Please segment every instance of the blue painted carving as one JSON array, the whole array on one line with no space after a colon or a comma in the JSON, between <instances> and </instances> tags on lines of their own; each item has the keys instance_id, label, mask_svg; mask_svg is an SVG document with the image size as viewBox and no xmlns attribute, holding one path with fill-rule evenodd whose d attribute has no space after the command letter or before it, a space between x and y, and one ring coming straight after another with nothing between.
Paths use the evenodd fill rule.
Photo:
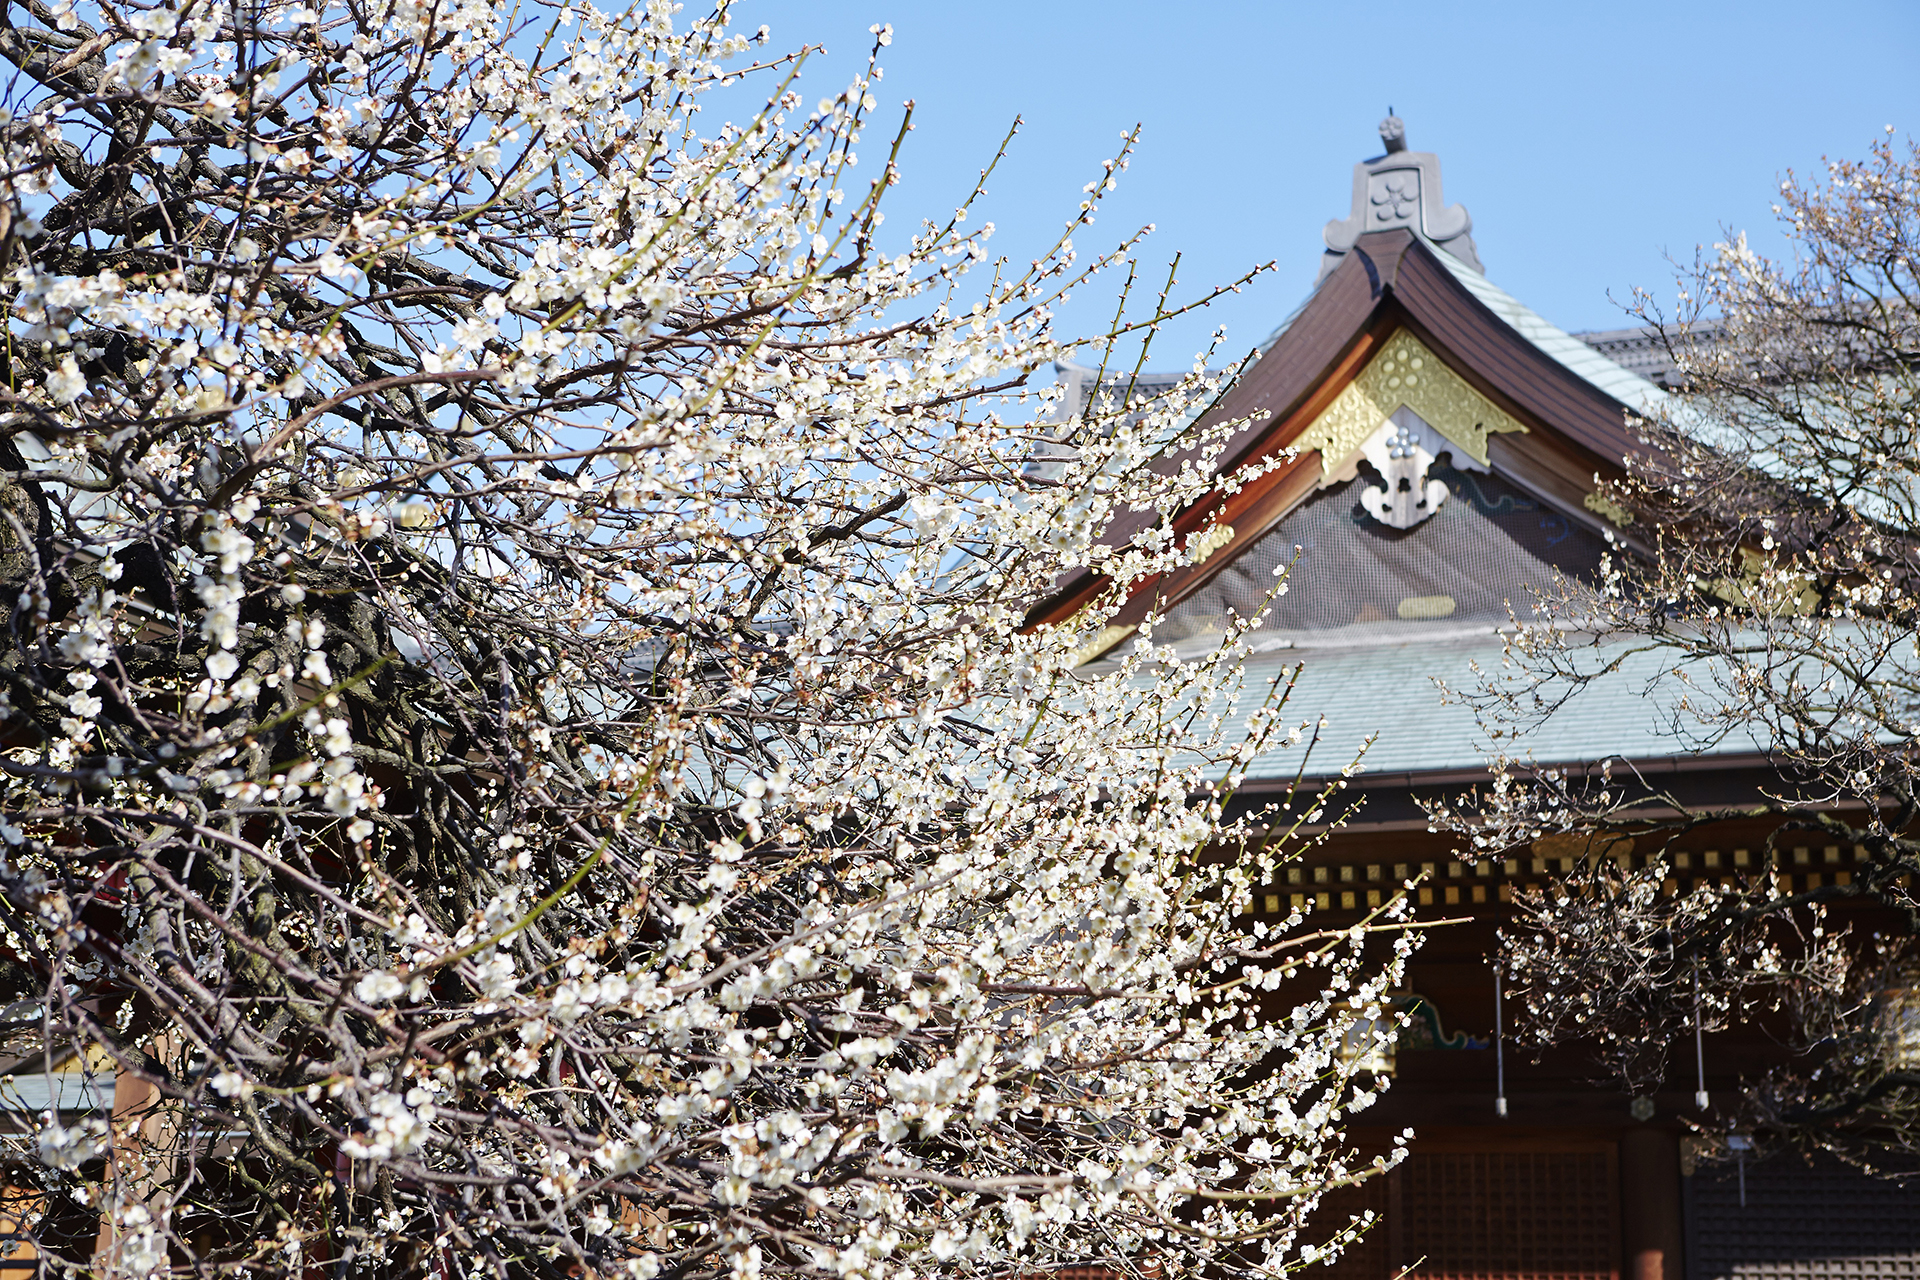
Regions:
<instances>
[{"instance_id":1,"label":"blue painted carving","mask_svg":"<svg viewBox=\"0 0 1920 1280\"><path fill-rule=\"evenodd\" d=\"M1489 1042L1462 1032L1447 1035L1444 1031L1438 1008L1424 996L1410 993L1392 998L1394 1006L1410 1015L1408 1021L1400 1030L1397 1042L1398 1050L1477 1050L1489 1047Z\"/></svg>"}]
</instances>

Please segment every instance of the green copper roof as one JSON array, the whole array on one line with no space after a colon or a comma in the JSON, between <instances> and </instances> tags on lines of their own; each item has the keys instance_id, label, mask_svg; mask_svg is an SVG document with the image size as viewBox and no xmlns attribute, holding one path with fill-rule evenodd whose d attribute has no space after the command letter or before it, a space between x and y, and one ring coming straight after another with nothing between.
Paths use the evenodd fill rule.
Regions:
<instances>
[{"instance_id":1,"label":"green copper roof","mask_svg":"<svg viewBox=\"0 0 1920 1280\"><path fill-rule=\"evenodd\" d=\"M1420 635L1401 642L1377 626L1363 642L1281 649L1252 656L1247 663L1249 692L1229 717L1231 730L1239 731L1270 680L1297 664L1305 668L1283 718L1290 723L1325 721L1307 773L1312 777L1334 774L1356 759L1370 734L1375 740L1361 762L1366 774L1459 773L1484 769L1495 747L1469 707L1443 697L1438 681L1458 691L1477 688L1475 669L1504 676L1502 637L1482 629L1437 636L1430 627L1409 623ZM1542 765L1584 763L1610 757L1643 760L1679 756L1751 754L1760 748L1752 737L1737 733L1709 743L1699 723L1679 709L1680 682L1666 670L1672 659L1655 651L1628 655L1619 671L1579 692L1541 729L1504 746L1508 755ZM1301 767L1298 748L1275 751L1254 764L1252 778L1291 778Z\"/></svg>"}]
</instances>

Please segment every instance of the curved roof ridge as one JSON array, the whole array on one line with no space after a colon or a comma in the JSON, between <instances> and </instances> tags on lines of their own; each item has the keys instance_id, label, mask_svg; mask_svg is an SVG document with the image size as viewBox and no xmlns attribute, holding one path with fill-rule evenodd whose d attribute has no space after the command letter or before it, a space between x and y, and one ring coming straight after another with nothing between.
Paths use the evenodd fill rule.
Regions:
<instances>
[{"instance_id":1,"label":"curved roof ridge","mask_svg":"<svg viewBox=\"0 0 1920 1280\"><path fill-rule=\"evenodd\" d=\"M1667 403L1671 395L1650 381L1620 365L1574 335L1552 324L1479 272L1475 272L1448 254L1434 255L1465 288L1529 343L1593 386L1641 414L1652 415Z\"/></svg>"}]
</instances>

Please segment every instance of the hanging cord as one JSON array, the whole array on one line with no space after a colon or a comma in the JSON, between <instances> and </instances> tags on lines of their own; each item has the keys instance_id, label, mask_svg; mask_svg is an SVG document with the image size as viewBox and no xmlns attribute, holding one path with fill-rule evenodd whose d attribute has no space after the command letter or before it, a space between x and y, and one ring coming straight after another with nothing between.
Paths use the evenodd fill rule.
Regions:
<instances>
[{"instance_id":1,"label":"hanging cord","mask_svg":"<svg viewBox=\"0 0 1920 1280\"><path fill-rule=\"evenodd\" d=\"M1709 1095L1705 1084L1702 1021L1698 966L1696 962L1693 974L1693 989L1697 1076L1696 1107L1703 1112L1709 1108Z\"/></svg>"},{"instance_id":2,"label":"hanging cord","mask_svg":"<svg viewBox=\"0 0 1920 1280\"><path fill-rule=\"evenodd\" d=\"M1495 1109L1497 1118L1505 1118L1508 1113L1508 1103L1505 1095L1502 1023L1502 981L1499 949L1497 942L1493 965L1494 987L1494 1045L1496 1053L1496 1090Z\"/></svg>"}]
</instances>

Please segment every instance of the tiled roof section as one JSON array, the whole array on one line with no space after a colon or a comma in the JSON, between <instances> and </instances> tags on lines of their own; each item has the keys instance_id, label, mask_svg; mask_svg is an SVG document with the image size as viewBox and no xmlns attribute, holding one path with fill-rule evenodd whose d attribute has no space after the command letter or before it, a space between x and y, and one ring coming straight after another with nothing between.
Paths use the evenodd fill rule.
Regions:
<instances>
[{"instance_id":1,"label":"tiled roof section","mask_svg":"<svg viewBox=\"0 0 1920 1280\"><path fill-rule=\"evenodd\" d=\"M1149 407L1164 407L1166 399L1190 374L1183 371L1139 372L1102 370L1068 362L1056 362L1053 369L1063 393L1050 421L1061 425L1063 429L1055 444L1038 446L1022 471L1029 480L1055 480L1063 469L1062 459L1073 456L1072 446L1067 441L1090 406L1110 420L1117 410L1122 421L1136 421ZM1206 408L1205 400L1192 405L1188 420ZM1208 376L1219 378L1218 372L1208 371Z\"/></svg>"},{"instance_id":2,"label":"tiled roof section","mask_svg":"<svg viewBox=\"0 0 1920 1280\"><path fill-rule=\"evenodd\" d=\"M1310 776L1333 776L1357 757L1369 736L1375 738L1362 763L1366 774L1455 774L1485 769L1491 747L1469 707L1443 701L1436 679L1457 690L1476 688L1475 670L1501 672L1503 639L1489 629L1463 629L1443 638L1417 623L1405 623L1406 639L1377 633L1346 647L1300 647L1254 655L1247 663L1248 689L1262 689L1283 668L1303 663L1304 671L1282 718L1295 722L1325 718L1320 744L1306 770ZM1695 751L1678 731L1696 727L1691 720L1677 721L1679 689L1663 672L1662 654L1652 651L1625 656L1621 670L1585 689L1559 709L1544 730L1505 745L1509 755L1543 765L1582 764L1611 757L1642 761L1684 755L1747 756L1760 748L1743 734ZM1253 780L1290 779L1301 766L1297 749L1272 752L1252 766ZM1260 698L1245 695L1231 718L1230 731L1240 729Z\"/></svg>"},{"instance_id":3,"label":"tiled roof section","mask_svg":"<svg viewBox=\"0 0 1920 1280\"><path fill-rule=\"evenodd\" d=\"M1652 326L1585 332L1573 335L1610 360L1665 390L1676 390L1681 377L1658 329ZM1689 336L1709 343L1719 337L1718 325L1704 324L1694 327Z\"/></svg>"},{"instance_id":4,"label":"tiled roof section","mask_svg":"<svg viewBox=\"0 0 1920 1280\"><path fill-rule=\"evenodd\" d=\"M1171 390L1188 374L1184 371L1132 372L1108 370L1104 374L1098 369L1071 363L1055 363L1055 375L1064 390L1056 416L1060 421L1069 421L1077 417L1087 408L1096 384L1117 402L1123 397L1130 401L1150 400Z\"/></svg>"}]
</instances>

